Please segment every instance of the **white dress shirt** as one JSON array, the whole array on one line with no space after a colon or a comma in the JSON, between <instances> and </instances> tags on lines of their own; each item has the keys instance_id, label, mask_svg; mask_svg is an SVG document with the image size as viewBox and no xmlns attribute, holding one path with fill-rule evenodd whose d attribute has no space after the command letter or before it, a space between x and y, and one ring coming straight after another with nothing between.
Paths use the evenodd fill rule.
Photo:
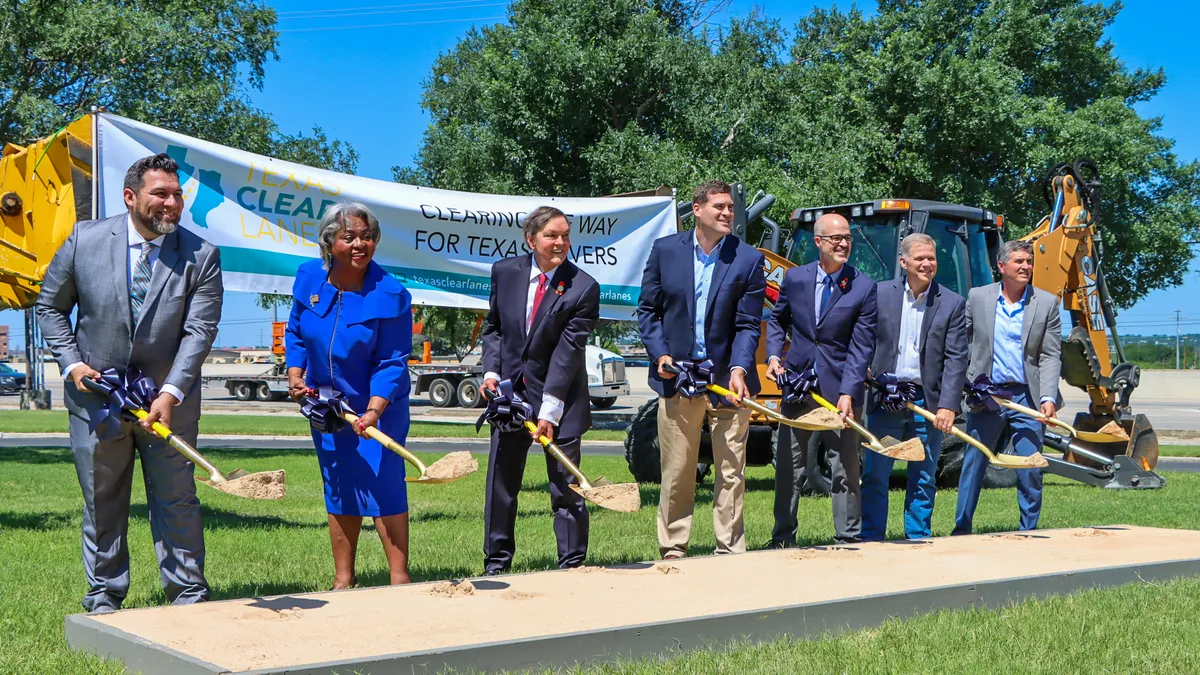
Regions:
<instances>
[{"instance_id":1,"label":"white dress shirt","mask_svg":"<svg viewBox=\"0 0 1200 675\"><path fill-rule=\"evenodd\" d=\"M920 366L920 345L921 331L928 293L928 289L914 297L912 289L905 282L905 291L902 303L901 322L898 340L896 374L899 381L922 385Z\"/></svg>"},{"instance_id":2,"label":"white dress shirt","mask_svg":"<svg viewBox=\"0 0 1200 675\"><path fill-rule=\"evenodd\" d=\"M127 213L126 224L128 236L127 263L127 288L132 288L132 275L142 254L143 246L151 246L149 257L152 271L157 261L162 244L165 237L161 235L153 240L148 240L142 237L135 228ZM159 388L160 392L172 394L177 400L177 404L183 401L184 393L172 384L161 384ZM67 366L62 373L63 379L69 379L71 371L84 362L76 362Z\"/></svg>"},{"instance_id":3,"label":"white dress shirt","mask_svg":"<svg viewBox=\"0 0 1200 675\"><path fill-rule=\"evenodd\" d=\"M547 278L547 287L543 295L542 302L547 302L547 296L551 291L557 266L544 271L539 268L535 258L531 252L531 267L526 302L525 317L527 332L531 327L533 316L533 306L538 287L538 280L540 275L545 274ZM541 407L538 413L538 419L549 421L557 427L565 410L565 405L563 401L543 391L543 399ZM500 380L499 374L490 371L484 374L485 379Z\"/></svg>"}]
</instances>

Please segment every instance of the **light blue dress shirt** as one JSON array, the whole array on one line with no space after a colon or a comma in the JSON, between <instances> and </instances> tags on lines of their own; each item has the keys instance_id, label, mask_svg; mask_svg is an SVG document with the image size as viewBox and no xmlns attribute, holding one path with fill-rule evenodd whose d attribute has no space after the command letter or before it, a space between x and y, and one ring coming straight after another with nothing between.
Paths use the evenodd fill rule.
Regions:
<instances>
[{"instance_id":1,"label":"light blue dress shirt","mask_svg":"<svg viewBox=\"0 0 1200 675\"><path fill-rule=\"evenodd\" d=\"M724 242L724 237L719 241L708 254L705 254L693 230L694 268L694 295L695 301L694 332L694 339L692 351L690 355L693 360L704 360L707 356L705 333L705 323L712 279L719 252Z\"/></svg>"},{"instance_id":2,"label":"light blue dress shirt","mask_svg":"<svg viewBox=\"0 0 1200 675\"><path fill-rule=\"evenodd\" d=\"M995 319L993 343L993 360L991 372L992 381L996 383L1016 383L1027 384L1023 361L1022 332L1025 311L1032 297L1032 286L1027 286L1024 295L1019 302L1011 304L1007 302L1002 290L998 295Z\"/></svg>"}]
</instances>

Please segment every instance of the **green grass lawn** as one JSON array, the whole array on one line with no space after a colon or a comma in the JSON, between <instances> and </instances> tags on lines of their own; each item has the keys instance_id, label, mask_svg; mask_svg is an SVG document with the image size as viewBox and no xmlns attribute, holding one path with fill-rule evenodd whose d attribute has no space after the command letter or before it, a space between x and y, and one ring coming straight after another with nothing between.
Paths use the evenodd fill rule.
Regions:
<instances>
[{"instance_id":1,"label":"green grass lawn","mask_svg":"<svg viewBox=\"0 0 1200 675\"><path fill-rule=\"evenodd\" d=\"M1184 457L1200 457L1200 445L1160 445L1159 450L1161 456Z\"/></svg>"},{"instance_id":2,"label":"green grass lawn","mask_svg":"<svg viewBox=\"0 0 1200 675\"><path fill-rule=\"evenodd\" d=\"M983 672L1002 664L1008 672L1185 672L1200 669L1200 581L1185 581L1168 584L1146 584L1086 593L994 611L946 612L817 641L786 641L682 654L671 660L627 662L600 668L600 672ZM68 650L63 635L63 616L80 610L78 602L86 587L80 564L80 495L69 450L0 449L0 673L122 673L122 666ZM310 450L232 450L207 453L222 468L287 469L288 497L280 502L245 501L201 486L208 549L207 572L216 599L325 590L332 584L332 567L319 471ZM415 581L472 576L481 573L484 471L453 484L408 486L412 517L412 571ZM1200 528L1200 474L1171 473L1166 490L1139 492L1104 491L1048 476L1042 526L1046 528L1120 523L1177 528ZM633 515L592 510L590 564L615 564L655 558L657 486L642 486L643 509ZM555 565L555 547L543 463L534 456L529 463L517 531L518 549L513 571L548 570ZM130 538L132 585L126 608L163 603L140 475L135 475ZM772 523L772 469L751 468L745 509L747 534L753 549L768 542ZM985 491L976 520L980 532L1015 529L1018 517L1014 490ZM803 498L799 526L802 545L827 544L832 535L829 499ZM379 540L368 530L360 544L358 575L363 585L383 585L388 577ZM710 480L698 490L693 552L704 555L713 549ZM587 456L582 468L620 482L631 480L621 458ZM933 533L947 536L953 524L954 490L940 492ZM900 494L894 491L890 536L901 536ZM770 583L746 578L736 583Z\"/></svg>"},{"instance_id":3,"label":"green grass lawn","mask_svg":"<svg viewBox=\"0 0 1200 675\"><path fill-rule=\"evenodd\" d=\"M307 420L297 413L293 415L235 415L205 414L200 418L200 434L228 435L307 436L310 432ZM67 412L60 410L0 410L0 431L20 433L51 433L67 431ZM409 438L459 438L472 437L487 438L489 431L485 428L477 433L474 424L462 424L414 421L411 425ZM625 431L591 430L584 435L586 440L625 440Z\"/></svg>"}]
</instances>

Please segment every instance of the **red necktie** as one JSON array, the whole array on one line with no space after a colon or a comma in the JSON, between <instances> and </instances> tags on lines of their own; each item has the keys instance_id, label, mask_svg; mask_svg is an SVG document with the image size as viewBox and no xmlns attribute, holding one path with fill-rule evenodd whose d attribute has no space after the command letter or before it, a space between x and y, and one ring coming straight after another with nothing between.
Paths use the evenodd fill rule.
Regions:
<instances>
[{"instance_id":1,"label":"red necktie","mask_svg":"<svg viewBox=\"0 0 1200 675\"><path fill-rule=\"evenodd\" d=\"M545 293L546 285L549 278L543 273L538 275L538 285L535 293L531 312L527 328L531 328Z\"/></svg>"}]
</instances>

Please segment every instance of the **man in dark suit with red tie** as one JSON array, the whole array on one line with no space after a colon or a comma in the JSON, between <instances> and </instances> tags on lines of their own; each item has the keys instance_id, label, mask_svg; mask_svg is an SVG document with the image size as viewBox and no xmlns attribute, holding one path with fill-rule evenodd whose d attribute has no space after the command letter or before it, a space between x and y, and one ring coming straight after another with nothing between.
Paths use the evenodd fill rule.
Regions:
<instances>
[{"instance_id":1,"label":"man in dark suit with red tie","mask_svg":"<svg viewBox=\"0 0 1200 675\"><path fill-rule=\"evenodd\" d=\"M590 427L590 404L584 359L587 339L599 319L600 289L597 281L568 260L570 225L564 212L552 207L540 207L525 217L523 232L531 254L500 260L492 266L489 310L482 340L485 388L495 396L500 380L511 380L515 393L531 405L537 419L537 434L554 440L577 466L580 462L580 438ZM485 508L485 575L503 574L510 568L514 557L517 502L527 456L534 439L523 429L508 431L492 428ZM548 453L546 459L560 569L583 565L588 545L588 514L583 498L568 486L576 480Z\"/></svg>"}]
</instances>

